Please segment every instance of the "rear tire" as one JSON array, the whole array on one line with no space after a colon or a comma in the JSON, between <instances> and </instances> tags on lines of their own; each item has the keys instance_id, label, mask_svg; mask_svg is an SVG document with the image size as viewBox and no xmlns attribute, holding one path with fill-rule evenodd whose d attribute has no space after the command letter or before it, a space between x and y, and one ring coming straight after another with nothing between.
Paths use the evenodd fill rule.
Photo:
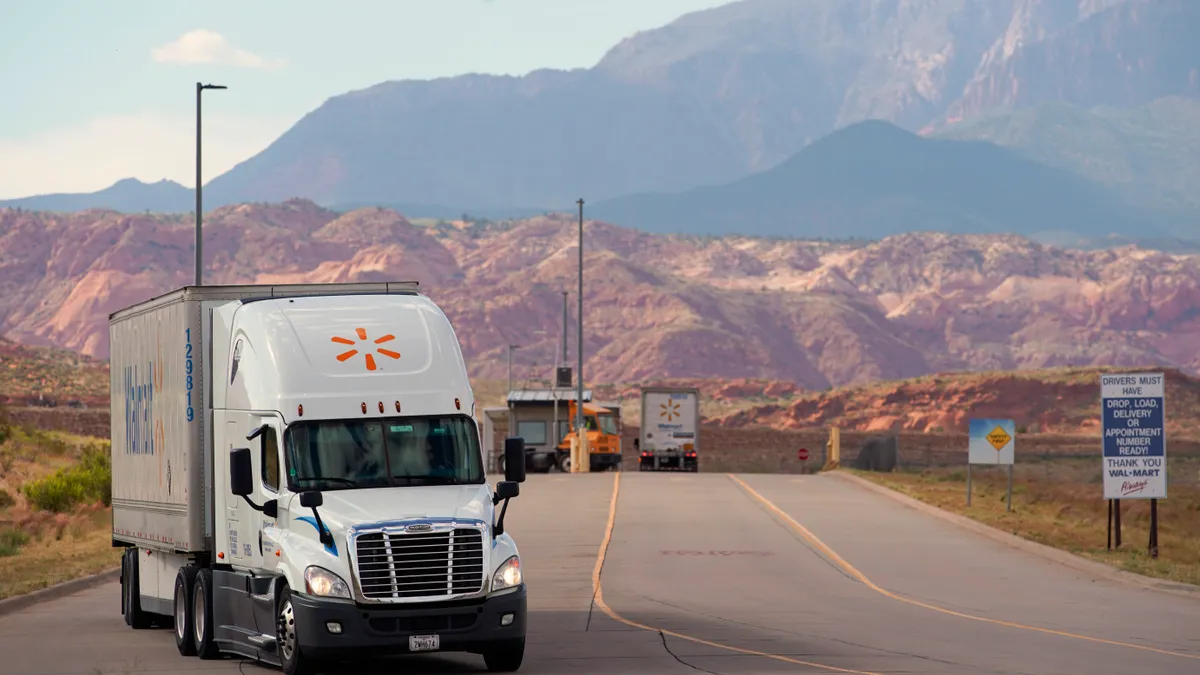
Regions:
<instances>
[{"instance_id":1,"label":"rear tire","mask_svg":"<svg viewBox=\"0 0 1200 675\"><path fill-rule=\"evenodd\" d=\"M557 464L559 471L565 473L571 473L571 458L569 453L559 456Z\"/></svg>"},{"instance_id":2,"label":"rear tire","mask_svg":"<svg viewBox=\"0 0 1200 675\"><path fill-rule=\"evenodd\" d=\"M149 613L141 610L140 603L139 549L135 548L128 548L123 559L123 575L122 580L123 602L123 611L126 624L136 630L143 630L151 627L153 623L153 618Z\"/></svg>"},{"instance_id":3,"label":"rear tire","mask_svg":"<svg viewBox=\"0 0 1200 675\"><path fill-rule=\"evenodd\" d=\"M488 648L482 653L487 669L491 672L516 672L522 664L525 645L525 639L521 638L503 642Z\"/></svg>"},{"instance_id":4,"label":"rear tire","mask_svg":"<svg viewBox=\"0 0 1200 675\"><path fill-rule=\"evenodd\" d=\"M198 570L195 566L188 565L179 569L174 587L174 626L175 640L179 653L183 656L193 656L197 654L195 636L193 602L193 590Z\"/></svg>"},{"instance_id":5,"label":"rear tire","mask_svg":"<svg viewBox=\"0 0 1200 675\"><path fill-rule=\"evenodd\" d=\"M212 574L211 570L204 568L197 573L193 589L191 607L192 611L193 637L197 656L203 660L214 660L220 658L221 654L219 649L213 638L213 607Z\"/></svg>"}]
</instances>

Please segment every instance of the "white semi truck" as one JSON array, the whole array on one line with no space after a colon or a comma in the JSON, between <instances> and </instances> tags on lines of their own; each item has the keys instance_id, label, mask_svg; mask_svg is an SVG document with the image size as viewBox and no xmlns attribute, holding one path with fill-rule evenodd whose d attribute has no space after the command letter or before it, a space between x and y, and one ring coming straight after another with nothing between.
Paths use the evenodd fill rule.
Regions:
<instances>
[{"instance_id":1,"label":"white semi truck","mask_svg":"<svg viewBox=\"0 0 1200 675\"><path fill-rule=\"evenodd\" d=\"M211 660L227 652L278 666L288 675L317 672L322 664L390 653L453 651L481 654L490 671L516 671L524 658L527 594L517 544L504 529L504 513L526 475L522 440L506 439L505 480L488 486L475 418L475 403L457 336L444 313L412 283L186 287L110 316L113 546L126 548L122 563L122 613L134 629L173 624L178 652Z\"/></svg>"},{"instance_id":2,"label":"white semi truck","mask_svg":"<svg viewBox=\"0 0 1200 675\"><path fill-rule=\"evenodd\" d=\"M674 469L694 472L698 471L699 429L699 390L695 388L648 387L641 390L641 425L636 449L639 456L639 471Z\"/></svg>"}]
</instances>

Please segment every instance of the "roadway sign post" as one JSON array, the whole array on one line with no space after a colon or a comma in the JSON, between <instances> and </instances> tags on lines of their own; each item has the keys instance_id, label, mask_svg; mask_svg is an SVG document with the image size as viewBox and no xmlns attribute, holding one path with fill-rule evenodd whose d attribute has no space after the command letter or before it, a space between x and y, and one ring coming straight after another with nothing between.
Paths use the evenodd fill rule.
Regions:
<instances>
[{"instance_id":1,"label":"roadway sign post","mask_svg":"<svg viewBox=\"0 0 1200 675\"><path fill-rule=\"evenodd\" d=\"M1101 374L1102 440L1104 498L1110 501L1110 533L1116 526L1116 546L1120 547L1120 499L1150 499L1150 517L1149 554L1156 559L1158 555L1158 533L1157 500L1167 498L1167 478L1165 424L1165 377L1163 373Z\"/></svg>"},{"instance_id":2,"label":"roadway sign post","mask_svg":"<svg viewBox=\"0 0 1200 675\"><path fill-rule=\"evenodd\" d=\"M977 464L988 465L1007 465L1007 488L1006 511L1012 511L1013 466L1015 461L1015 422L1010 419L971 419L969 429L969 446L967 476L967 505L971 506L972 486L972 466Z\"/></svg>"}]
</instances>

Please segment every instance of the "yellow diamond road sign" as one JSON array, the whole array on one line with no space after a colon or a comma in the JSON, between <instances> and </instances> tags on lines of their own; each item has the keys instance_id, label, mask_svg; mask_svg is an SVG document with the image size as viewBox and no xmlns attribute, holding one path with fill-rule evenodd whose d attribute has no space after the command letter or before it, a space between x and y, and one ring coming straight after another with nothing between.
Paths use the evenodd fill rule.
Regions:
<instances>
[{"instance_id":1,"label":"yellow diamond road sign","mask_svg":"<svg viewBox=\"0 0 1200 675\"><path fill-rule=\"evenodd\" d=\"M1011 438L999 425L995 429L986 436L987 441L995 448L997 452L1001 451L1004 446L1008 444Z\"/></svg>"}]
</instances>

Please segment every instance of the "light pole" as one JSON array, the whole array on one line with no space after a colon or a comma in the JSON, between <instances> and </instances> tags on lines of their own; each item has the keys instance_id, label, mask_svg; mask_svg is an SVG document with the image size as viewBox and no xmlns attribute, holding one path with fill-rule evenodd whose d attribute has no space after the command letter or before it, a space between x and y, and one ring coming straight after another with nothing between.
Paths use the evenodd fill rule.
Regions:
<instances>
[{"instance_id":1,"label":"light pole","mask_svg":"<svg viewBox=\"0 0 1200 675\"><path fill-rule=\"evenodd\" d=\"M507 376L508 386L508 392L511 393L513 384L512 365L513 353L515 349L519 348L519 345L513 344L509 344L507 347L507 368L508 372Z\"/></svg>"},{"instance_id":2,"label":"light pole","mask_svg":"<svg viewBox=\"0 0 1200 675\"><path fill-rule=\"evenodd\" d=\"M203 84L197 81L196 86L196 159L195 194L196 198L195 213L195 286L201 286L203 282L202 225L202 185L201 162L201 94L205 89L223 90L228 88L222 85Z\"/></svg>"},{"instance_id":3,"label":"light pole","mask_svg":"<svg viewBox=\"0 0 1200 675\"><path fill-rule=\"evenodd\" d=\"M507 351L508 373L508 383L506 395L506 403L508 410L508 422L509 436L517 436L514 417L511 398L512 388L512 362L513 352L520 346L515 344L507 344Z\"/></svg>"},{"instance_id":4,"label":"light pole","mask_svg":"<svg viewBox=\"0 0 1200 675\"><path fill-rule=\"evenodd\" d=\"M576 426L581 441L584 433L583 398L583 264L584 260L583 247L583 229L584 225L583 214L584 199L580 198L577 202L579 209L578 279L577 318L577 360L578 364L577 387Z\"/></svg>"}]
</instances>

